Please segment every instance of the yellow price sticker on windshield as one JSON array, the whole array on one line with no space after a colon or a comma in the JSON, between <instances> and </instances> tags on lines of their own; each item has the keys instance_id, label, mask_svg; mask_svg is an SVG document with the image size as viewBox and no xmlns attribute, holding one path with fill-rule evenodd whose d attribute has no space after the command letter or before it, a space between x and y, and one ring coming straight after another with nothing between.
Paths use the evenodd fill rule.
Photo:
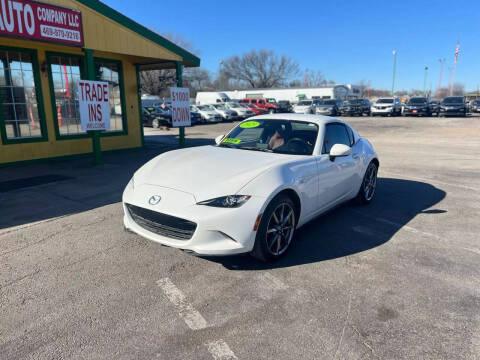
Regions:
<instances>
[{"instance_id":1,"label":"yellow price sticker on windshield","mask_svg":"<svg viewBox=\"0 0 480 360\"><path fill-rule=\"evenodd\" d=\"M233 138L226 138L221 142L223 143L227 143L238 144L242 141L241 139Z\"/></svg>"},{"instance_id":2,"label":"yellow price sticker on windshield","mask_svg":"<svg viewBox=\"0 0 480 360\"><path fill-rule=\"evenodd\" d=\"M260 124L259 122L255 121L246 121L248 122L241 123L239 126L242 128L254 128L259 126Z\"/></svg>"}]
</instances>

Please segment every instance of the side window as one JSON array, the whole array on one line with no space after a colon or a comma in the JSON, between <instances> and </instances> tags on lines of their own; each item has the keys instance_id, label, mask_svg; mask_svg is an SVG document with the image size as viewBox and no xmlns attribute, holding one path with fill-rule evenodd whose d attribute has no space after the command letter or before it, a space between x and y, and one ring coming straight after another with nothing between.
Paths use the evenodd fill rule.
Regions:
<instances>
[{"instance_id":1,"label":"side window","mask_svg":"<svg viewBox=\"0 0 480 360\"><path fill-rule=\"evenodd\" d=\"M256 101L258 100L255 99L251 100L252 105L253 104L256 104L258 102Z\"/></svg>"},{"instance_id":2,"label":"side window","mask_svg":"<svg viewBox=\"0 0 480 360\"><path fill-rule=\"evenodd\" d=\"M261 104L265 104L265 101L263 100L259 100L258 103Z\"/></svg>"},{"instance_id":3,"label":"side window","mask_svg":"<svg viewBox=\"0 0 480 360\"><path fill-rule=\"evenodd\" d=\"M344 125L335 123L333 124L326 124L325 131L322 154L326 154L330 153L331 148L336 144L342 144L350 146L351 142L346 129Z\"/></svg>"}]
</instances>

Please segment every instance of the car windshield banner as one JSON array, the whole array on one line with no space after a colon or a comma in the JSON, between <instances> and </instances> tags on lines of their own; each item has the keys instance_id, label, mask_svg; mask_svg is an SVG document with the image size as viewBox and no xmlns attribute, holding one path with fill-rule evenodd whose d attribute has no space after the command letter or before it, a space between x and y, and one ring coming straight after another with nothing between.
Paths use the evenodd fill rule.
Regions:
<instances>
[{"instance_id":1,"label":"car windshield banner","mask_svg":"<svg viewBox=\"0 0 480 360\"><path fill-rule=\"evenodd\" d=\"M0 0L0 36L8 36L33 40L46 41L82 47L84 43L82 17L79 11L27 0Z\"/></svg>"}]
</instances>

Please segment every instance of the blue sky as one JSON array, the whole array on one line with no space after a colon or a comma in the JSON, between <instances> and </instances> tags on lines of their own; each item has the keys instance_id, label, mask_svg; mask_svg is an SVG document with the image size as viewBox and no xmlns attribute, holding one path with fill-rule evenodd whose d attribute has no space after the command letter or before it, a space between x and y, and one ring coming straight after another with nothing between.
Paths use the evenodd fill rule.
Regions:
<instances>
[{"instance_id":1,"label":"blue sky","mask_svg":"<svg viewBox=\"0 0 480 360\"><path fill-rule=\"evenodd\" d=\"M423 0L411 1L292 1L206 1L102 0L108 5L146 26L162 32L178 33L199 49L203 67L213 72L218 71L219 60L259 48L272 49L277 53L288 55L297 61L301 69L321 70L326 78L334 80L338 83L355 83L362 80L370 81L375 88L391 88L393 60L392 49L398 50L397 65L396 90L416 88L423 89L425 65L429 67L427 85L435 90L438 84L440 66L438 58L446 58L443 86L448 83L448 68L453 66L455 47L459 39L461 48L456 73L456 80L465 84L467 90L475 90L480 82L480 1Z\"/></svg>"}]
</instances>

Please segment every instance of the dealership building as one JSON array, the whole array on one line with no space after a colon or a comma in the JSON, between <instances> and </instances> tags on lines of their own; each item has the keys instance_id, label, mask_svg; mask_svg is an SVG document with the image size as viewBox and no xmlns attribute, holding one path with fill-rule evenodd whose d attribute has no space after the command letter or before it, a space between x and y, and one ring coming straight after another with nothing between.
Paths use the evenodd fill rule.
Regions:
<instances>
[{"instance_id":1,"label":"dealership building","mask_svg":"<svg viewBox=\"0 0 480 360\"><path fill-rule=\"evenodd\" d=\"M143 146L143 130L140 91L140 72L144 70L165 69L177 69L177 83L181 86L182 68L199 66L200 59L183 49L97 0L47 0L40 2L25 0L0 0L0 166L57 158L63 158L92 153L94 149L100 147L102 151L108 151L137 148ZM82 79L108 82L110 93L110 129L93 134L82 130L79 113L78 82Z\"/></svg>"}]
</instances>

